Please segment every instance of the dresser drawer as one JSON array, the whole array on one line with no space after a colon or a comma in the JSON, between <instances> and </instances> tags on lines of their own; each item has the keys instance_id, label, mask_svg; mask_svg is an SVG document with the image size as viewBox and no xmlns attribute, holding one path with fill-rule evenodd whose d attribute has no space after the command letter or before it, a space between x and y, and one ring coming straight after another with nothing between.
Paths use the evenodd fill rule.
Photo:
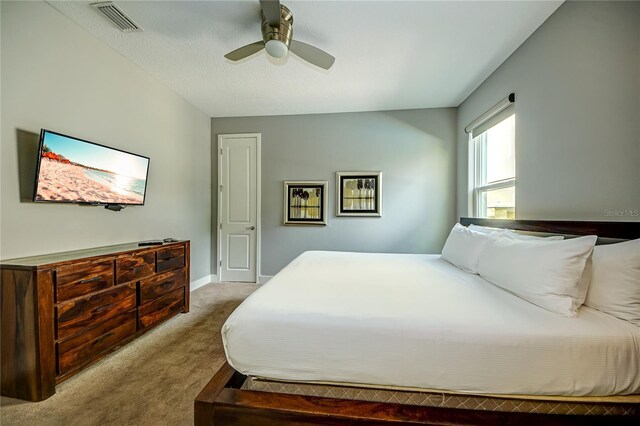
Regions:
<instances>
[{"instance_id":1,"label":"dresser drawer","mask_svg":"<svg viewBox=\"0 0 640 426\"><path fill-rule=\"evenodd\" d=\"M151 251L146 252L133 255L120 255L116 260L116 282L120 284L133 281L152 275L155 271L155 252Z\"/></svg>"},{"instance_id":2,"label":"dresser drawer","mask_svg":"<svg viewBox=\"0 0 640 426\"><path fill-rule=\"evenodd\" d=\"M162 272L174 269L177 269L185 266L185 251L184 246L174 246L160 249L157 252L157 272Z\"/></svg>"},{"instance_id":3,"label":"dresser drawer","mask_svg":"<svg viewBox=\"0 0 640 426\"><path fill-rule=\"evenodd\" d=\"M76 299L58 304L56 309L57 327L57 336L58 340L62 340L87 329L103 321L136 308L136 286L134 282L129 284L117 286L111 289L101 291L85 297Z\"/></svg>"},{"instance_id":4,"label":"dresser drawer","mask_svg":"<svg viewBox=\"0 0 640 426\"><path fill-rule=\"evenodd\" d=\"M127 338L136 334L136 312L133 310L124 314L116 316L85 332L75 336L63 342L57 344L58 354L58 374L64 374L81 366L95 359L103 353Z\"/></svg>"},{"instance_id":5,"label":"dresser drawer","mask_svg":"<svg viewBox=\"0 0 640 426\"><path fill-rule=\"evenodd\" d=\"M110 259L91 262L83 262L60 267L56 271L56 284L55 289L57 302L67 300L114 286L114 258Z\"/></svg>"},{"instance_id":6,"label":"dresser drawer","mask_svg":"<svg viewBox=\"0 0 640 426\"><path fill-rule=\"evenodd\" d=\"M177 289L185 285L185 270L178 270L176 271L171 271L148 278L140 281L139 305L143 305L161 296Z\"/></svg>"},{"instance_id":7,"label":"dresser drawer","mask_svg":"<svg viewBox=\"0 0 640 426\"><path fill-rule=\"evenodd\" d=\"M138 308L139 325L140 329L146 328L158 323L167 318L176 314L182 310L184 306L184 286Z\"/></svg>"}]
</instances>

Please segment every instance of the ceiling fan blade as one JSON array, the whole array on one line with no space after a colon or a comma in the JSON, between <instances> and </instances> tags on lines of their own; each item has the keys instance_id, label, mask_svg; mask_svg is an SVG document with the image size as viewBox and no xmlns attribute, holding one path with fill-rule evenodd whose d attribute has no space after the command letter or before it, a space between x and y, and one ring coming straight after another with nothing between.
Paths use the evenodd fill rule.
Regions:
<instances>
[{"instance_id":1,"label":"ceiling fan blade","mask_svg":"<svg viewBox=\"0 0 640 426\"><path fill-rule=\"evenodd\" d=\"M290 44L289 50L301 58L310 63L326 70L330 69L336 59L331 55L318 48L296 40L292 40Z\"/></svg>"},{"instance_id":2,"label":"ceiling fan blade","mask_svg":"<svg viewBox=\"0 0 640 426\"><path fill-rule=\"evenodd\" d=\"M259 41L244 46L226 54L224 57L232 61L237 61L245 58L252 55L257 52L258 52L264 48L264 41Z\"/></svg>"},{"instance_id":3,"label":"ceiling fan blade","mask_svg":"<svg viewBox=\"0 0 640 426\"><path fill-rule=\"evenodd\" d=\"M280 4L279 0L260 0L261 6L265 17L270 26L275 27L279 27L281 14Z\"/></svg>"}]
</instances>

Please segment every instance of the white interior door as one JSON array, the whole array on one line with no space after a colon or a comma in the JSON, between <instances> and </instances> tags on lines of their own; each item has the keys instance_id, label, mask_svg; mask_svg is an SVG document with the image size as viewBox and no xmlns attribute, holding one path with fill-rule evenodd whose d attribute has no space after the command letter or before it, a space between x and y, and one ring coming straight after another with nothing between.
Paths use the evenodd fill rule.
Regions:
<instances>
[{"instance_id":1,"label":"white interior door","mask_svg":"<svg viewBox=\"0 0 640 426\"><path fill-rule=\"evenodd\" d=\"M218 141L219 147L219 249L219 273L220 281L232 281L257 282L257 271L259 224L259 160L260 134L250 134L248 135L219 135Z\"/></svg>"}]
</instances>

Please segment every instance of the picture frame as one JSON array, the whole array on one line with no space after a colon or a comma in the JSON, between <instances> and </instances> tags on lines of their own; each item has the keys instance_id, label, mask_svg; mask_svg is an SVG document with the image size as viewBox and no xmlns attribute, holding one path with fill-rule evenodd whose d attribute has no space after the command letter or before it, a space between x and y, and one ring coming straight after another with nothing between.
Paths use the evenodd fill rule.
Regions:
<instances>
[{"instance_id":1,"label":"picture frame","mask_svg":"<svg viewBox=\"0 0 640 426\"><path fill-rule=\"evenodd\" d=\"M377 171L375 172L336 172L336 216L382 217L382 172Z\"/></svg>"},{"instance_id":2,"label":"picture frame","mask_svg":"<svg viewBox=\"0 0 640 426\"><path fill-rule=\"evenodd\" d=\"M324 226L327 224L328 186L328 181L284 181L284 216L283 220L285 225L317 225Z\"/></svg>"}]
</instances>

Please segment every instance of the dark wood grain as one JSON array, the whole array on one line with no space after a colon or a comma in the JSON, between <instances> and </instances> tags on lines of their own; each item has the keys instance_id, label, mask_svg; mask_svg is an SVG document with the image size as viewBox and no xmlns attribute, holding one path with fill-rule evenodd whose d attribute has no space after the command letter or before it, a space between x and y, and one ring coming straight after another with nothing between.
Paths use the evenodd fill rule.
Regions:
<instances>
[{"instance_id":1,"label":"dark wood grain","mask_svg":"<svg viewBox=\"0 0 640 426\"><path fill-rule=\"evenodd\" d=\"M38 378L37 355L37 306L34 302L36 296L34 271L19 271L1 270L1 294L0 294L2 330L0 351L2 358L0 373L0 379L2 394L32 401L39 401L41 391Z\"/></svg>"},{"instance_id":2,"label":"dark wood grain","mask_svg":"<svg viewBox=\"0 0 640 426\"><path fill-rule=\"evenodd\" d=\"M74 342L65 342L68 344L59 344L59 351L58 374L64 374L92 360L111 348L121 341L128 337L133 336L136 332L136 319L135 310L130 313L116 317L109 323L103 323L103 326L87 331L73 340L89 340L78 345ZM71 343L76 346L74 348Z\"/></svg>"},{"instance_id":3,"label":"dark wood grain","mask_svg":"<svg viewBox=\"0 0 640 426\"><path fill-rule=\"evenodd\" d=\"M143 305L185 285L186 274L183 268L179 270L171 271L153 276L140 281L139 286L139 304Z\"/></svg>"},{"instance_id":4,"label":"dark wood grain","mask_svg":"<svg viewBox=\"0 0 640 426\"><path fill-rule=\"evenodd\" d=\"M56 309L58 329L58 340L62 340L87 329L91 327L98 322L108 319L136 308L136 287L135 283L129 283L95 293L85 297L76 299L58 304Z\"/></svg>"},{"instance_id":5,"label":"dark wood grain","mask_svg":"<svg viewBox=\"0 0 640 426\"><path fill-rule=\"evenodd\" d=\"M55 347L55 326L54 301L54 272L50 269L39 269L36 274L36 294L38 317L38 333L37 337L38 351L38 378L40 384L42 399L46 399L55 393L56 358Z\"/></svg>"},{"instance_id":6,"label":"dark wood grain","mask_svg":"<svg viewBox=\"0 0 640 426\"><path fill-rule=\"evenodd\" d=\"M57 375L55 381L56 385L62 383L68 379L81 372L85 369L101 360L106 356L116 351L122 347L126 345L138 337L142 333L138 332L131 336L125 338L113 346L107 349L96 357L90 359L83 363L79 365L75 368L66 373L60 374Z\"/></svg>"},{"instance_id":7,"label":"dark wood grain","mask_svg":"<svg viewBox=\"0 0 640 426\"><path fill-rule=\"evenodd\" d=\"M155 271L155 251L149 251L133 254L120 255L116 259L116 283L119 284L130 282L152 275Z\"/></svg>"},{"instance_id":8,"label":"dark wood grain","mask_svg":"<svg viewBox=\"0 0 640 426\"><path fill-rule=\"evenodd\" d=\"M76 335L70 338L57 343L57 350L59 354L63 354L87 343L92 341L97 337L101 336L118 327L132 320L135 322L137 317L135 309L99 323L94 327L89 329L85 332Z\"/></svg>"},{"instance_id":9,"label":"dark wood grain","mask_svg":"<svg viewBox=\"0 0 640 426\"><path fill-rule=\"evenodd\" d=\"M0 375L2 395L34 401L44 400L55 393L55 386L88 366L181 311L188 311L190 281L189 266L189 241L179 241L159 247L141 248L134 244L128 244L7 260L0 263L0 353L2 360ZM137 289L139 281L155 275L157 251L163 252L160 256L172 269L182 261L184 266L167 273L178 278L168 286L161 278L152 281L160 286L153 289L144 285L144 304L140 303ZM138 306L143 310L143 322L138 323ZM124 283L117 285L117 279Z\"/></svg>"},{"instance_id":10,"label":"dark wood grain","mask_svg":"<svg viewBox=\"0 0 640 426\"><path fill-rule=\"evenodd\" d=\"M194 403L194 423L196 426L213 425L213 414L214 404L218 395L230 381L236 372L226 361L218 370L197 396Z\"/></svg>"},{"instance_id":11,"label":"dark wood grain","mask_svg":"<svg viewBox=\"0 0 640 426\"><path fill-rule=\"evenodd\" d=\"M68 265L61 267L56 270L56 301L60 302L84 295L88 293L108 288L114 286L114 259L110 258L103 261L95 262L84 262Z\"/></svg>"},{"instance_id":12,"label":"dark wood grain","mask_svg":"<svg viewBox=\"0 0 640 426\"><path fill-rule=\"evenodd\" d=\"M238 389L242 385L238 380L243 377L225 362L196 398L194 405L194 422L195 426L214 425L297 425L458 425L607 425L611 424L634 425L639 421L638 416L599 416L543 414L476 410L419 406L391 403L373 402L245 390Z\"/></svg>"},{"instance_id":13,"label":"dark wood grain","mask_svg":"<svg viewBox=\"0 0 640 426\"><path fill-rule=\"evenodd\" d=\"M185 284L185 303L183 309L184 313L188 313L190 309L190 291L191 293L190 284L190 241L186 241L184 245L185 249L185 271L186 275Z\"/></svg>"},{"instance_id":14,"label":"dark wood grain","mask_svg":"<svg viewBox=\"0 0 640 426\"><path fill-rule=\"evenodd\" d=\"M221 425L344 425L408 425L412 424L433 425L571 425L598 424L603 425L620 424L634 424L639 420L625 416L592 416L523 413L416 406L399 404L348 400L330 398L251 391L226 388L218 394L213 412L213 422L208 424Z\"/></svg>"},{"instance_id":15,"label":"dark wood grain","mask_svg":"<svg viewBox=\"0 0 640 426\"><path fill-rule=\"evenodd\" d=\"M174 269L181 268L185 266L185 251L184 247L165 247L157 251L156 268L157 273L163 272Z\"/></svg>"},{"instance_id":16,"label":"dark wood grain","mask_svg":"<svg viewBox=\"0 0 640 426\"><path fill-rule=\"evenodd\" d=\"M151 251L155 253L154 249L163 248L173 246L185 246L188 240L166 243L161 246L142 247L135 243L130 243L65 252L34 256L13 259L1 260L0 269L18 269L31 270L35 267L42 269L53 269L79 262L92 261L101 261L108 257L117 257L121 255L127 255Z\"/></svg>"},{"instance_id":17,"label":"dark wood grain","mask_svg":"<svg viewBox=\"0 0 640 426\"><path fill-rule=\"evenodd\" d=\"M54 326L53 319L53 287L51 271L21 270L12 270L2 269L0 273L0 307L1 311L0 348L1 365L0 370L0 387L2 395L33 401L42 401L55 393L55 351L53 339ZM39 298L49 303L47 308L37 304Z\"/></svg>"},{"instance_id":18,"label":"dark wood grain","mask_svg":"<svg viewBox=\"0 0 640 426\"><path fill-rule=\"evenodd\" d=\"M139 327L143 329L154 325L176 314L182 310L184 305L184 286L155 300L140 307L138 311L139 323Z\"/></svg>"},{"instance_id":19,"label":"dark wood grain","mask_svg":"<svg viewBox=\"0 0 640 426\"><path fill-rule=\"evenodd\" d=\"M467 226L471 224L488 227L512 229L524 231L574 235L597 235L604 238L635 239L640 238L640 221L630 222L577 221L519 220L473 218L461 217L460 224Z\"/></svg>"}]
</instances>

